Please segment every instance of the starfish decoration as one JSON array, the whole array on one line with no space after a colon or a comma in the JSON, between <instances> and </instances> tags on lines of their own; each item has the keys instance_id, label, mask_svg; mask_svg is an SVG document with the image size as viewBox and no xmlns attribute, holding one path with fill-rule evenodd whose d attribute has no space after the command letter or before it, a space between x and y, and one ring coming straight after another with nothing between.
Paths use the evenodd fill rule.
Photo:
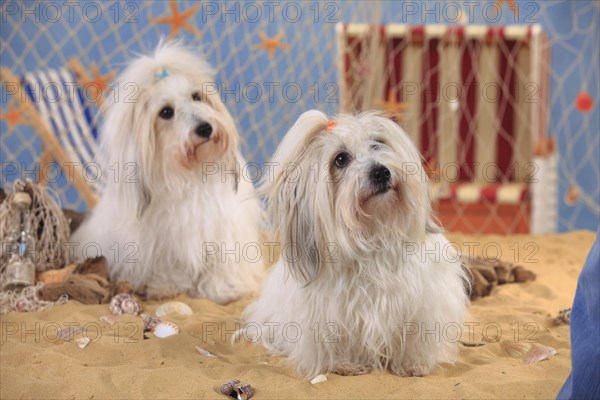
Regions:
<instances>
[{"instance_id":1,"label":"starfish decoration","mask_svg":"<svg viewBox=\"0 0 600 400\"><path fill-rule=\"evenodd\" d=\"M375 103L384 111L384 114L395 119L399 122L403 120L403 115L406 104L398 101L395 91L391 88L388 93L387 101L379 100Z\"/></svg>"},{"instance_id":2,"label":"starfish decoration","mask_svg":"<svg viewBox=\"0 0 600 400\"><path fill-rule=\"evenodd\" d=\"M260 48L267 49L269 53L269 58L273 59L276 49L281 49L288 50L291 46L288 44L282 43L281 40L284 36L283 32L278 33L275 37L270 38L263 32L259 32L258 35L262 38L262 43L258 44L252 47L257 49Z\"/></svg>"},{"instance_id":3,"label":"starfish decoration","mask_svg":"<svg viewBox=\"0 0 600 400\"><path fill-rule=\"evenodd\" d=\"M88 84L92 83L99 88L103 93L105 89L108 89L108 85L115 75L115 71L109 71L107 74L103 75L100 74L98 66L94 63L91 67L92 73L92 79L86 78L84 83Z\"/></svg>"},{"instance_id":4,"label":"starfish decoration","mask_svg":"<svg viewBox=\"0 0 600 400\"><path fill-rule=\"evenodd\" d=\"M197 4L187 9L180 13L180 12L177 6L176 0L171 0L170 6L172 14L171 16L156 18L149 18L150 22L161 24L170 24L171 26L169 38L174 38L179 30L179 29L183 29L198 36L202 33L194 26L188 23L187 19L197 12L201 5L202 4Z\"/></svg>"},{"instance_id":5,"label":"starfish decoration","mask_svg":"<svg viewBox=\"0 0 600 400\"><path fill-rule=\"evenodd\" d=\"M93 63L91 66L91 77L89 76L88 71L77 59L71 59L69 62L69 67L74 71L78 78L79 82L82 86L91 85L95 86L102 95L106 91L110 90L109 85L117 72L111 70L107 74L103 75L100 72L97 64Z\"/></svg>"},{"instance_id":6,"label":"starfish decoration","mask_svg":"<svg viewBox=\"0 0 600 400\"><path fill-rule=\"evenodd\" d=\"M9 130L12 130L16 125L23 124L28 124L28 119L24 117L24 110L20 107L16 107L14 102L10 102L8 105L8 112L0 115L0 120L6 120L9 126Z\"/></svg>"},{"instance_id":7,"label":"starfish decoration","mask_svg":"<svg viewBox=\"0 0 600 400\"><path fill-rule=\"evenodd\" d=\"M518 16L519 14L519 10L517 4L515 0L496 0L497 12L499 13L503 3L506 1L507 4L511 11L513 12L514 16Z\"/></svg>"}]
</instances>

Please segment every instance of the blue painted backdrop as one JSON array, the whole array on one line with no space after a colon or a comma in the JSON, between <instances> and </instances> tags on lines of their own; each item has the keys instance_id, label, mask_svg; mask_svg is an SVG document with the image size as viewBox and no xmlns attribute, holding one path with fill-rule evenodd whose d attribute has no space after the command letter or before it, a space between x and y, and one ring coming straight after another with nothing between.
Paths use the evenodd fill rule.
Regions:
<instances>
[{"instance_id":1,"label":"blue painted backdrop","mask_svg":"<svg viewBox=\"0 0 600 400\"><path fill-rule=\"evenodd\" d=\"M219 66L218 82L231 89L236 83L245 88L251 82L280 82L293 82L301 87L303 94L300 101L276 108L263 94L259 102L237 101L231 96L225 99L236 118L245 140L244 150L249 160L261 163L269 157L285 130L302 111L315 106L331 114L337 110L337 101L327 102L326 84L337 80L336 67L335 22L428 23L467 23L502 25L518 23L540 23L552 42L550 135L557 139L560 157L559 230L597 229L600 211L600 151L599 76L600 10L598 1L518 1L518 16L509 9L510 1L500 1L500 13L496 13L496 1L443 1L384 1L379 8L368 2L353 1L295 2L280 2L270 11L267 3L242 2L180 1L176 5L180 11L202 3L189 21L202 32L201 42L211 63ZM97 61L101 72L120 68L132 54L149 51L169 30L169 26L152 24L149 18L170 15L170 3L165 1L145 2L136 1L110 2L78 1L71 12L64 1L2 1L0 63L17 74L39 69L61 67L70 57L78 57L85 66ZM0 126L2 136L0 154L1 162L17 161L26 166L38 160L41 144L31 128L22 125L11 131L3 119ZM260 41L259 30L271 37L283 32L283 40L292 47L286 52L279 50L273 60L265 52L252 47ZM591 112L583 113L575 108L575 99L580 91L587 91L596 102ZM75 190L63 181L57 183L65 202L83 208ZM572 186L578 187L581 193L575 205L568 205L563 198ZM7 187L14 178L2 169L2 185ZM8 111L8 98L2 86L2 114ZM189 40L197 40L192 34L182 30L179 34ZM283 94L279 91L274 102L281 102ZM312 88L316 81L319 85L319 93Z\"/></svg>"}]
</instances>

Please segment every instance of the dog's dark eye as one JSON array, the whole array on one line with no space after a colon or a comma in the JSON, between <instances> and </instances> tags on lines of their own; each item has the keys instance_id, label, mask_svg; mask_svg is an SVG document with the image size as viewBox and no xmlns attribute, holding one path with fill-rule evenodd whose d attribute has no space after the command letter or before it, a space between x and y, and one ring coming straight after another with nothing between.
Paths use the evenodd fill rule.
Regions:
<instances>
[{"instance_id":1,"label":"dog's dark eye","mask_svg":"<svg viewBox=\"0 0 600 400\"><path fill-rule=\"evenodd\" d=\"M174 114L174 110L172 107L168 106L167 106L163 108L162 108L159 113L160 118L167 120L171 119L172 118Z\"/></svg>"},{"instance_id":2,"label":"dog's dark eye","mask_svg":"<svg viewBox=\"0 0 600 400\"><path fill-rule=\"evenodd\" d=\"M192 95L193 102L194 101L203 101L201 94L198 92L194 92Z\"/></svg>"},{"instance_id":3,"label":"dog's dark eye","mask_svg":"<svg viewBox=\"0 0 600 400\"><path fill-rule=\"evenodd\" d=\"M341 168L339 169L344 168L349 164L350 160L350 156L347 152L343 152L338 154L335 158L334 163L336 167Z\"/></svg>"}]
</instances>

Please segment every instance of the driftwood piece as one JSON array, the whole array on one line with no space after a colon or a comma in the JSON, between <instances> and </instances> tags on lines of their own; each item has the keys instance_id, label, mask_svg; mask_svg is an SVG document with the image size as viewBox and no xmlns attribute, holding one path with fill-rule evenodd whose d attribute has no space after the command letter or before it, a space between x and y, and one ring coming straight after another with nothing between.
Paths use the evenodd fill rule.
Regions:
<instances>
[{"instance_id":1,"label":"driftwood piece","mask_svg":"<svg viewBox=\"0 0 600 400\"><path fill-rule=\"evenodd\" d=\"M463 260L463 267L469 271L471 279L471 286L470 297L472 300L476 298L489 296L495 286L510 283L521 283L535 280L536 276L533 272L526 269L522 266L500 260L490 259L485 259L481 257L465 257Z\"/></svg>"},{"instance_id":2,"label":"driftwood piece","mask_svg":"<svg viewBox=\"0 0 600 400\"><path fill-rule=\"evenodd\" d=\"M48 283L42 287L38 293L43 300L51 301L55 301L64 294L68 295L70 299L73 299L85 304L100 304L108 302L110 298L110 290L108 264L104 256L91 259L87 259L83 263L79 264L73 273L66 276L65 280L61 282Z\"/></svg>"}]
</instances>

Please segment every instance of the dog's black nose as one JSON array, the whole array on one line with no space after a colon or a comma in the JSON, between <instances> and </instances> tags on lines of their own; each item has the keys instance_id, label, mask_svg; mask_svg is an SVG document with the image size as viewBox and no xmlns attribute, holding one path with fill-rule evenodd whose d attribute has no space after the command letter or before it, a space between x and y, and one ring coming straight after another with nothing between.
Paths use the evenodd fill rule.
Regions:
<instances>
[{"instance_id":1,"label":"dog's black nose","mask_svg":"<svg viewBox=\"0 0 600 400\"><path fill-rule=\"evenodd\" d=\"M195 133L200 137L208 139L211 135L213 130L212 126L207 122L201 122L195 129Z\"/></svg>"},{"instance_id":2,"label":"dog's black nose","mask_svg":"<svg viewBox=\"0 0 600 400\"><path fill-rule=\"evenodd\" d=\"M382 165L374 166L370 172L370 178L371 182L378 185L382 185L386 184L390 181L391 175L389 169Z\"/></svg>"}]
</instances>

